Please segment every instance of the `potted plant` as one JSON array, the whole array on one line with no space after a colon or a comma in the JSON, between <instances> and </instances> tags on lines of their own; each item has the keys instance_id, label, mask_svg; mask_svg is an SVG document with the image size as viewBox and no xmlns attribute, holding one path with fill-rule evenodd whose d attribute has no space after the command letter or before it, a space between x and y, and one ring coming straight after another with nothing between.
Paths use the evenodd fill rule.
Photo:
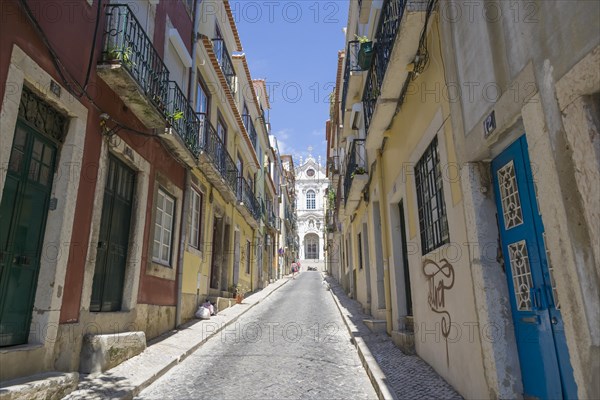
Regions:
<instances>
[{"instance_id":1,"label":"potted plant","mask_svg":"<svg viewBox=\"0 0 600 400\"><path fill-rule=\"evenodd\" d=\"M107 51L106 56L108 62L113 63L121 63L125 64L129 68L135 65L132 60L133 52L132 47L112 47Z\"/></svg>"},{"instance_id":2,"label":"potted plant","mask_svg":"<svg viewBox=\"0 0 600 400\"><path fill-rule=\"evenodd\" d=\"M356 36L357 39L360 45L358 53L357 62L359 66L362 70L367 70L371 67L372 60L374 53L373 42L365 36Z\"/></svg>"},{"instance_id":3,"label":"potted plant","mask_svg":"<svg viewBox=\"0 0 600 400\"><path fill-rule=\"evenodd\" d=\"M359 175L366 174L366 169L362 167L358 167L352 172L351 177L352 178L354 178L355 175Z\"/></svg>"},{"instance_id":4,"label":"potted plant","mask_svg":"<svg viewBox=\"0 0 600 400\"><path fill-rule=\"evenodd\" d=\"M241 304L247 291L247 288L240 283L236 284L234 284L230 286L230 291L235 299L237 304Z\"/></svg>"},{"instance_id":5,"label":"potted plant","mask_svg":"<svg viewBox=\"0 0 600 400\"><path fill-rule=\"evenodd\" d=\"M169 127L170 127L174 126L177 122L178 121L184 117L184 112L177 109L176 109L172 112L167 112L166 115L166 119ZM179 127L179 125L178 124L175 128Z\"/></svg>"}]
</instances>

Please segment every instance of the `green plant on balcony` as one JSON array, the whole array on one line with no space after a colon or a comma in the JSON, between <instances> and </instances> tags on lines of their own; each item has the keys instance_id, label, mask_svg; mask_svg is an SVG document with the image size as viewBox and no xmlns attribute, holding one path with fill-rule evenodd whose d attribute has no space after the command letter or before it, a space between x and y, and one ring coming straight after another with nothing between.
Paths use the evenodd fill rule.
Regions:
<instances>
[{"instance_id":1,"label":"green plant on balcony","mask_svg":"<svg viewBox=\"0 0 600 400\"><path fill-rule=\"evenodd\" d=\"M336 194L333 190L330 189L327 194L328 209L334 209L335 206Z\"/></svg>"},{"instance_id":2,"label":"green plant on balcony","mask_svg":"<svg viewBox=\"0 0 600 400\"><path fill-rule=\"evenodd\" d=\"M335 111L335 107L336 103L335 98L335 90L329 94L330 116L330 118L333 120L334 115Z\"/></svg>"},{"instance_id":3,"label":"green plant on balcony","mask_svg":"<svg viewBox=\"0 0 600 400\"><path fill-rule=\"evenodd\" d=\"M358 53L357 62L359 66L362 70L368 70L371 65L374 53L373 43L368 37L355 35L360 45Z\"/></svg>"},{"instance_id":4,"label":"green plant on balcony","mask_svg":"<svg viewBox=\"0 0 600 400\"><path fill-rule=\"evenodd\" d=\"M132 60L133 51L131 47L112 47L107 52L107 61L117 62L121 62L127 66L127 67L131 67L135 65L135 64Z\"/></svg>"},{"instance_id":5,"label":"green plant on balcony","mask_svg":"<svg viewBox=\"0 0 600 400\"><path fill-rule=\"evenodd\" d=\"M177 109L170 113L167 114L167 118L171 121L177 121L183 118L184 116L184 112L180 110Z\"/></svg>"},{"instance_id":6,"label":"green plant on balcony","mask_svg":"<svg viewBox=\"0 0 600 400\"><path fill-rule=\"evenodd\" d=\"M351 179L354 178L355 175L362 175L367 173L366 169L362 167L358 167L352 172L351 177Z\"/></svg>"}]
</instances>

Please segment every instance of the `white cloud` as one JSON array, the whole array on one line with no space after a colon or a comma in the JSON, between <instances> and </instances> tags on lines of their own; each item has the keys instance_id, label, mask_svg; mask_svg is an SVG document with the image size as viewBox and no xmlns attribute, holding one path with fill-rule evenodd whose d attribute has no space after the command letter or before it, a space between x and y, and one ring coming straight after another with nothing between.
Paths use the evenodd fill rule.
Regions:
<instances>
[{"instance_id":1,"label":"white cloud","mask_svg":"<svg viewBox=\"0 0 600 400\"><path fill-rule=\"evenodd\" d=\"M300 149L295 146L296 145L289 143L293 141L292 137L295 135L294 130L290 128L284 128L275 133L278 142L280 154L290 154L293 158L296 166L300 165L300 157L303 161L309 156L308 145L305 149ZM317 160L320 155L323 159L325 156L326 144L327 144L326 140L316 141L317 144L311 144L313 150L309 153ZM318 136L323 135L323 131L315 130L308 135L303 136L312 142L311 138Z\"/></svg>"}]
</instances>

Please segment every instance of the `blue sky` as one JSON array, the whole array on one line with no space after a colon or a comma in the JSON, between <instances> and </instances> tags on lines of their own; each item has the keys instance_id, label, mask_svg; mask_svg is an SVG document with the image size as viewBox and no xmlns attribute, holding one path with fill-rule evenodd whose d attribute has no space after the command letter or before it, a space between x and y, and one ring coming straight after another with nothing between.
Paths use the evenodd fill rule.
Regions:
<instances>
[{"instance_id":1,"label":"blue sky","mask_svg":"<svg viewBox=\"0 0 600 400\"><path fill-rule=\"evenodd\" d=\"M320 155L325 164L325 122L329 117L328 95L334 89L337 60L337 52L344 47L343 29L347 23L349 1L308 0L288 1L261 1L235 0L230 2L253 79L261 78L266 79L271 100L270 119L273 133L278 139L282 154L293 154L296 164L300 156L307 157L309 145L313 147L312 155L316 157Z\"/></svg>"}]
</instances>

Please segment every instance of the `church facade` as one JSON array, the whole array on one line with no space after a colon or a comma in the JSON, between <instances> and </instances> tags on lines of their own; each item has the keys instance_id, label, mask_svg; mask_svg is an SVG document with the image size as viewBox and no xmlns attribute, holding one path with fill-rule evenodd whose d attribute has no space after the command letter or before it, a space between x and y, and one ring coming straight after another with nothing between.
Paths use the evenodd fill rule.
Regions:
<instances>
[{"instance_id":1,"label":"church facade","mask_svg":"<svg viewBox=\"0 0 600 400\"><path fill-rule=\"evenodd\" d=\"M296 169L297 217L298 215L298 233L300 241L299 259L303 260L324 261L324 240L323 236L324 228L324 208L326 191L328 186L328 181L325 169L321 164L320 156L318 161L310 154L304 161L300 160L300 164Z\"/></svg>"}]
</instances>

